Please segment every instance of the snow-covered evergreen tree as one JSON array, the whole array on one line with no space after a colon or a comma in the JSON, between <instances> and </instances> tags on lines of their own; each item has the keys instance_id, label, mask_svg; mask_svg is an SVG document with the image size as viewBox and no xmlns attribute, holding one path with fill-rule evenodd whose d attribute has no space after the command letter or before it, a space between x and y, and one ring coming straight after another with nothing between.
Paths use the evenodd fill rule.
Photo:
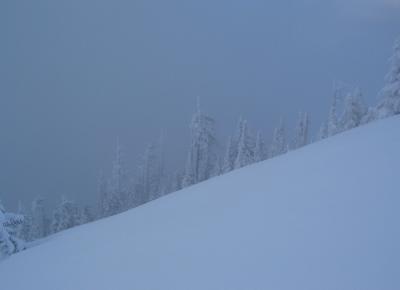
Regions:
<instances>
[{"instance_id":1,"label":"snow-covered evergreen tree","mask_svg":"<svg viewBox=\"0 0 400 290\"><path fill-rule=\"evenodd\" d=\"M38 197L33 200L32 205L31 211L32 225L30 231L30 240L34 240L43 238L48 234L48 230L47 228L48 224L48 220L47 220L44 202L44 200L42 197Z\"/></svg>"},{"instance_id":2,"label":"snow-covered evergreen tree","mask_svg":"<svg viewBox=\"0 0 400 290\"><path fill-rule=\"evenodd\" d=\"M251 135L248 128L247 121L243 120L241 124L239 136L239 140L238 144L237 155L234 166L235 169L241 168L245 166L249 165L253 163L255 158L254 152L255 148L255 143L254 139Z\"/></svg>"},{"instance_id":3,"label":"snow-covered evergreen tree","mask_svg":"<svg viewBox=\"0 0 400 290\"><path fill-rule=\"evenodd\" d=\"M175 192L182 189L182 178L183 174L179 171L176 171L170 178L169 187L168 191L171 192Z\"/></svg>"},{"instance_id":4,"label":"snow-covered evergreen tree","mask_svg":"<svg viewBox=\"0 0 400 290\"><path fill-rule=\"evenodd\" d=\"M122 149L118 138L117 143L115 157L113 164L111 179L109 185L108 215L113 215L121 212L132 207L129 203L129 195L127 183L127 177L124 165Z\"/></svg>"},{"instance_id":5,"label":"snow-covered evergreen tree","mask_svg":"<svg viewBox=\"0 0 400 290\"><path fill-rule=\"evenodd\" d=\"M337 86L335 84L334 89L334 93L331 106L329 112L327 127L328 137L333 136L338 133L339 128L338 127L337 109L338 97L339 90Z\"/></svg>"},{"instance_id":6,"label":"snow-covered evergreen tree","mask_svg":"<svg viewBox=\"0 0 400 290\"><path fill-rule=\"evenodd\" d=\"M109 190L108 183L103 173L101 171L99 176L97 188L98 192L98 196L99 200L98 205L98 215L100 218L105 217L112 215L110 203L111 196Z\"/></svg>"},{"instance_id":7,"label":"snow-covered evergreen tree","mask_svg":"<svg viewBox=\"0 0 400 290\"><path fill-rule=\"evenodd\" d=\"M182 180L182 187L185 188L190 186L194 184L196 184L195 170L196 168L194 164L193 164L195 161L193 159L191 150L190 150L187 157L185 169L185 173Z\"/></svg>"},{"instance_id":8,"label":"snow-covered evergreen tree","mask_svg":"<svg viewBox=\"0 0 400 290\"><path fill-rule=\"evenodd\" d=\"M186 187L208 179L210 176L212 171L215 167L215 163L217 159L216 147L217 143L215 132L215 120L201 112L199 104L197 107L197 111L194 115L190 126L191 136L191 141L187 159L185 174L183 181L183 186Z\"/></svg>"},{"instance_id":9,"label":"snow-covered evergreen tree","mask_svg":"<svg viewBox=\"0 0 400 290\"><path fill-rule=\"evenodd\" d=\"M367 113L366 108L363 103L361 98L362 96L361 92L358 87L352 92L348 93L345 98L344 105L344 111L340 121L340 127L341 131L346 131L361 125L363 119Z\"/></svg>"},{"instance_id":10,"label":"snow-covered evergreen tree","mask_svg":"<svg viewBox=\"0 0 400 290\"><path fill-rule=\"evenodd\" d=\"M161 132L158 143L157 153L158 153L158 166L159 186L159 196L166 194L167 188L165 172L165 151L164 136L164 132Z\"/></svg>"},{"instance_id":11,"label":"snow-covered evergreen tree","mask_svg":"<svg viewBox=\"0 0 400 290\"><path fill-rule=\"evenodd\" d=\"M61 204L55 209L51 226L53 234L54 233L65 230L73 227L79 225L79 213L78 208L75 203L69 200L62 196Z\"/></svg>"},{"instance_id":12,"label":"snow-covered evergreen tree","mask_svg":"<svg viewBox=\"0 0 400 290\"><path fill-rule=\"evenodd\" d=\"M93 221L94 219L94 217L91 208L88 206L84 206L84 207L79 209L79 217L78 224L80 225L88 223Z\"/></svg>"},{"instance_id":13,"label":"snow-covered evergreen tree","mask_svg":"<svg viewBox=\"0 0 400 290\"><path fill-rule=\"evenodd\" d=\"M147 148L144 155L143 161L141 178L143 184L142 189L144 192L145 198L144 203L157 198L160 197L162 185L163 163L161 151L155 144L150 144Z\"/></svg>"},{"instance_id":14,"label":"snow-covered evergreen tree","mask_svg":"<svg viewBox=\"0 0 400 290\"><path fill-rule=\"evenodd\" d=\"M309 118L307 113L304 113L300 112L299 115L298 121L295 130L295 137L293 141L293 148L295 149L300 148L308 144L309 142Z\"/></svg>"},{"instance_id":15,"label":"snow-covered evergreen tree","mask_svg":"<svg viewBox=\"0 0 400 290\"><path fill-rule=\"evenodd\" d=\"M138 176L132 176L127 180L126 187L127 194L126 196L127 200L127 204L126 209L131 209L141 204L138 203L138 199L136 191L136 183L141 183Z\"/></svg>"},{"instance_id":16,"label":"snow-covered evergreen tree","mask_svg":"<svg viewBox=\"0 0 400 290\"><path fill-rule=\"evenodd\" d=\"M139 171L138 175L134 178L132 180L132 185L133 189L130 191L134 193L133 198L133 207L135 207L143 204L149 201L147 192L144 191L142 174L143 170L142 165L140 165L138 171Z\"/></svg>"},{"instance_id":17,"label":"snow-covered evergreen tree","mask_svg":"<svg viewBox=\"0 0 400 290\"><path fill-rule=\"evenodd\" d=\"M32 222L32 218L31 213L26 210L21 201L19 201L18 206L17 214L23 216L24 218L22 223L18 225L16 232L17 237L22 240L25 241L32 241L31 234Z\"/></svg>"},{"instance_id":18,"label":"snow-covered evergreen tree","mask_svg":"<svg viewBox=\"0 0 400 290\"><path fill-rule=\"evenodd\" d=\"M267 158L267 154L264 140L262 136L261 132L258 132L256 138L256 140L254 152L254 162L259 162L264 160Z\"/></svg>"},{"instance_id":19,"label":"snow-covered evergreen tree","mask_svg":"<svg viewBox=\"0 0 400 290\"><path fill-rule=\"evenodd\" d=\"M328 137L329 133L328 135L328 127L326 122L323 122L320 127L317 138L317 140L322 140Z\"/></svg>"},{"instance_id":20,"label":"snow-covered evergreen tree","mask_svg":"<svg viewBox=\"0 0 400 290\"><path fill-rule=\"evenodd\" d=\"M218 176L222 174L222 169L221 160L218 156L215 162L214 168L212 169L210 173L210 177L214 177Z\"/></svg>"},{"instance_id":21,"label":"snow-covered evergreen tree","mask_svg":"<svg viewBox=\"0 0 400 290\"><path fill-rule=\"evenodd\" d=\"M16 235L16 231L19 225L23 223L23 216L21 215L6 212L0 200L0 255L5 256L10 255L19 251L23 250L24 244Z\"/></svg>"},{"instance_id":22,"label":"snow-covered evergreen tree","mask_svg":"<svg viewBox=\"0 0 400 290\"><path fill-rule=\"evenodd\" d=\"M234 169L234 165L236 158L237 154L237 150L236 141L235 143L233 137L229 137L223 162L222 169L222 173L227 173L233 170Z\"/></svg>"},{"instance_id":23,"label":"snow-covered evergreen tree","mask_svg":"<svg viewBox=\"0 0 400 290\"><path fill-rule=\"evenodd\" d=\"M376 109L376 118L380 118L391 117L389 116L400 114L400 38L396 40L393 51L393 55L390 59L390 69L386 77L385 82L385 87L381 90L380 95L381 100Z\"/></svg>"},{"instance_id":24,"label":"snow-covered evergreen tree","mask_svg":"<svg viewBox=\"0 0 400 290\"><path fill-rule=\"evenodd\" d=\"M16 231L16 235L17 237L26 241L28 241L27 240L23 238L23 225L25 221L26 218L25 217L26 211L23 204L21 200L19 200L18 203L17 210L16 214L20 215L24 217L24 221L20 224L17 226Z\"/></svg>"},{"instance_id":25,"label":"snow-covered evergreen tree","mask_svg":"<svg viewBox=\"0 0 400 290\"><path fill-rule=\"evenodd\" d=\"M269 149L269 156L270 158L286 153L288 149L288 146L286 140L286 131L283 119L281 119L278 127L274 130L272 140L272 142Z\"/></svg>"},{"instance_id":26,"label":"snow-covered evergreen tree","mask_svg":"<svg viewBox=\"0 0 400 290\"><path fill-rule=\"evenodd\" d=\"M244 120L241 116L237 124L236 130L233 136L229 137L224 157L222 164L221 171L223 173L227 173L235 169L235 163L237 158L239 145L239 141Z\"/></svg>"}]
</instances>

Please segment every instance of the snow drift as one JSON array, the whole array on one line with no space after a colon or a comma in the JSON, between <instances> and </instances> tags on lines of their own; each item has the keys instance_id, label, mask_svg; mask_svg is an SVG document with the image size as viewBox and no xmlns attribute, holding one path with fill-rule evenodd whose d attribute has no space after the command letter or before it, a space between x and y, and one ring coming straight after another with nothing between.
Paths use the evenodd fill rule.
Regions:
<instances>
[{"instance_id":1,"label":"snow drift","mask_svg":"<svg viewBox=\"0 0 400 290\"><path fill-rule=\"evenodd\" d=\"M351 290L400 290L400 188L399 183L400 161L400 117L395 117L353 130L274 159L232 172L165 197L120 215L57 234L41 245L15 255L0 263L0 290L27 290L31 289L52 290L231 290L303 290Z\"/></svg>"}]
</instances>

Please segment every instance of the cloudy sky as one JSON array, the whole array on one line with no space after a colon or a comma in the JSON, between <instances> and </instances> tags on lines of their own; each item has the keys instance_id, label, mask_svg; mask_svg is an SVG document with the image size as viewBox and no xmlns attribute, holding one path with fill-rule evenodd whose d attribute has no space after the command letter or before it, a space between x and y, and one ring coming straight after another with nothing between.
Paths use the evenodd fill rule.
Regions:
<instances>
[{"instance_id":1,"label":"cloudy sky","mask_svg":"<svg viewBox=\"0 0 400 290\"><path fill-rule=\"evenodd\" d=\"M188 138L188 123L195 106L195 97L200 95L203 109L217 119L221 137L232 131L239 114L247 118L253 127L261 130L267 137L281 115L291 127L298 110L309 111L315 128L324 119L330 99L333 79L361 86L367 102L373 102L382 84L394 38L400 34L400 0L254 0L250 1L222 0L189 1L185 0L113 0L72 0L68 1L48 0L5 0L0 2L0 148L0 197L12 208L19 199L26 201L39 194L49 198L52 202L62 194L88 202L94 199L98 170L109 171L115 139L119 136L124 147L129 168L132 172L146 144L158 138L160 130L165 132L169 160L178 160L173 165L181 167Z\"/></svg>"}]
</instances>

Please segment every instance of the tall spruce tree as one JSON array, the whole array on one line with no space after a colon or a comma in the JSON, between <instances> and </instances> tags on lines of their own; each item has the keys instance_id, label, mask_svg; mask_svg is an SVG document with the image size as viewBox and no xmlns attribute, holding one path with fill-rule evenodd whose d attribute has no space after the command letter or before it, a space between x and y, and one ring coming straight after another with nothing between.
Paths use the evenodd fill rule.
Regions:
<instances>
[{"instance_id":1,"label":"tall spruce tree","mask_svg":"<svg viewBox=\"0 0 400 290\"><path fill-rule=\"evenodd\" d=\"M79 209L78 216L78 224L81 225L91 222L94 220L94 216L90 207L86 205Z\"/></svg>"},{"instance_id":2,"label":"tall spruce tree","mask_svg":"<svg viewBox=\"0 0 400 290\"><path fill-rule=\"evenodd\" d=\"M279 126L274 130L271 144L269 150L269 156L270 158L286 153L288 149L288 146L286 140L286 131L283 119L281 119L279 123Z\"/></svg>"},{"instance_id":3,"label":"tall spruce tree","mask_svg":"<svg viewBox=\"0 0 400 290\"><path fill-rule=\"evenodd\" d=\"M300 148L308 144L309 142L309 118L307 113L304 113L300 112L295 130L295 137L293 141L293 148L295 149Z\"/></svg>"},{"instance_id":4,"label":"tall spruce tree","mask_svg":"<svg viewBox=\"0 0 400 290\"><path fill-rule=\"evenodd\" d=\"M183 174L179 171L175 171L170 178L169 184L170 183L168 192L174 192L182 189L182 179Z\"/></svg>"},{"instance_id":5,"label":"tall spruce tree","mask_svg":"<svg viewBox=\"0 0 400 290\"><path fill-rule=\"evenodd\" d=\"M238 144L237 155L234 166L235 169L241 168L245 166L249 165L253 163L255 158L254 152L255 148L255 143L254 139L251 135L248 128L247 121L243 120L241 124L239 136L239 140Z\"/></svg>"},{"instance_id":6,"label":"tall spruce tree","mask_svg":"<svg viewBox=\"0 0 400 290\"><path fill-rule=\"evenodd\" d=\"M145 197L144 203L157 198L161 195L162 186L163 170L163 162L162 151L160 147L153 143L151 143L146 149L143 160L142 170L141 177L143 183L142 187Z\"/></svg>"},{"instance_id":7,"label":"tall spruce tree","mask_svg":"<svg viewBox=\"0 0 400 290\"><path fill-rule=\"evenodd\" d=\"M200 110L200 106L198 102L197 110L192 119L191 126L190 124L191 137L190 148L188 153L185 174L183 181L183 186L186 187L208 179L211 175L212 170L215 168L215 163L217 159L216 147L217 143L215 132L215 120L205 114Z\"/></svg>"},{"instance_id":8,"label":"tall spruce tree","mask_svg":"<svg viewBox=\"0 0 400 290\"><path fill-rule=\"evenodd\" d=\"M32 241L31 233L32 223L33 225L32 219L31 212L26 210L24 206L21 201L19 201L18 206L17 214L23 216L24 218L22 223L18 225L17 229L16 234L18 238L24 241Z\"/></svg>"},{"instance_id":9,"label":"tall spruce tree","mask_svg":"<svg viewBox=\"0 0 400 290\"><path fill-rule=\"evenodd\" d=\"M328 129L327 122L323 122L320 127L319 130L317 137L318 140L322 140L328 137L329 136L328 131Z\"/></svg>"},{"instance_id":10,"label":"tall spruce tree","mask_svg":"<svg viewBox=\"0 0 400 290\"><path fill-rule=\"evenodd\" d=\"M0 255L5 256L10 255L17 252L22 250L24 247L24 243L17 237L16 232L19 225L23 223L23 216L21 215L6 212L0 200Z\"/></svg>"},{"instance_id":11,"label":"tall spruce tree","mask_svg":"<svg viewBox=\"0 0 400 290\"><path fill-rule=\"evenodd\" d=\"M38 197L33 200L31 210L32 224L31 228L30 239L34 240L44 238L48 233L48 220L46 216L45 206L44 204L44 200L42 197Z\"/></svg>"},{"instance_id":12,"label":"tall spruce tree","mask_svg":"<svg viewBox=\"0 0 400 290\"><path fill-rule=\"evenodd\" d=\"M109 215L113 215L122 212L130 207L129 202L129 195L127 183L127 175L125 169L123 158L123 154L118 137L117 142L115 156L112 169L112 173L109 185L109 195L108 207Z\"/></svg>"},{"instance_id":13,"label":"tall spruce tree","mask_svg":"<svg viewBox=\"0 0 400 290\"><path fill-rule=\"evenodd\" d=\"M376 109L376 118L380 118L391 117L389 116L400 114L400 37L395 42L392 58L391 56L390 61L390 69L385 79L385 84L379 95L381 100Z\"/></svg>"},{"instance_id":14,"label":"tall spruce tree","mask_svg":"<svg viewBox=\"0 0 400 290\"><path fill-rule=\"evenodd\" d=\"M256 136L256 140L254 152L254 162L259 162L264 160L267 158L267 154L265 144L265 142L262 136L261 132L258 132Z\"/></svg>"},{"instance_id":15,"label":"tall spruce tree","mask_svg":"<svg viewBox=\"0 0 400 290\"><path fill-rule=\"evenodd\" d=\"M56 208L54 211L51 227L53 234L73 227L79 225L79 213L78 208L75 203L69 200L62 196L62 201Z\"/></svg>"},{"instance_id":16,"label":"tall spruce tree","mask_svg":"<svg viewBox=\"0 0 400 290\"><path fill-rule=\"evenodd\" d=\"M100 172L97 185L98 197L99 202L98 203L98 212L97 214L99 218L106 217L112 215L112 213L110 205L110 197L111 199L108 183L103 173L104 172Z\"/></svg>"},{"instance_id":17,"label":"tall spruce tree","mask_svg":"<svg viewBox=\"0 0 400 290\"><path fill-rule=\"evenodd\" d=\"M222 173L227 173L233 170L234 168L234 163L236 159L237 154L236 149L237 151L234 140L232 136L231 135L228 139L228 142L226 146L225 153L225 154L222 167Z\"/></svg>"},{"instance_id":18,"label":"tall spruce tree","mask_svg":"<svg viewBox=\"0 0 400 290\"><path fill-rule=\"evenodd\" d=\"M339 129L337 113L337 108L339 89L335 82L334 87L334 91L331 106L329 112L327 127L328 136L333 136L338 133Z\"/></svg>"},{"instance_id":19,"label":"tall spruce tree","mask_svg":"<svg viewBox=\"0 0 400 290\"><path fill-rule=\"evenodd\" d=\"M224 158L222 164L221 172L223 173L227 173L235 169L235 163L237 158L239 145L239 141L242 127L243 127L243 123L244 121L242 117L240 117L237 124L236 131L235 131L233 136L229 137L228 142L226 146Z\"/></svg>"},{"instance_id":20,"label":"tall spruce tree","mask_svg":"<svg viewBox=\"0 0 400 290\"><path fill-rule=\"evenodd\" d=\"M362 101L362 94L359 88L355 88L355 89L347 94L344 101L344 109L343 114L340 121L340 127L341 131L346 131L361 125L362 121L366 114L367 110Z\"/></svg>"}]
</instances>

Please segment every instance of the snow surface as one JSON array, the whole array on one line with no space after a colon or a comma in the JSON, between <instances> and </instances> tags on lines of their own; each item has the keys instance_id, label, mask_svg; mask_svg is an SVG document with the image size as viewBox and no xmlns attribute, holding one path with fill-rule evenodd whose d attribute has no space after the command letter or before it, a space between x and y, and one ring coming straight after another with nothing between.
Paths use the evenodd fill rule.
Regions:
<instances>
[{"instance_id":1,"label":"snow surface","mask_svg":"<svg viewBox=\"0 0 400 290\"><path fill-rule=\"evenodd\" d=\"M126 290L331 290L400 290L400 117L395 117L344 133L274 159L238 170L165 197L120 215L60 233L38 246L13 256L0 263L0 290L7 290Z\"/></svg>"}]
</instances>

